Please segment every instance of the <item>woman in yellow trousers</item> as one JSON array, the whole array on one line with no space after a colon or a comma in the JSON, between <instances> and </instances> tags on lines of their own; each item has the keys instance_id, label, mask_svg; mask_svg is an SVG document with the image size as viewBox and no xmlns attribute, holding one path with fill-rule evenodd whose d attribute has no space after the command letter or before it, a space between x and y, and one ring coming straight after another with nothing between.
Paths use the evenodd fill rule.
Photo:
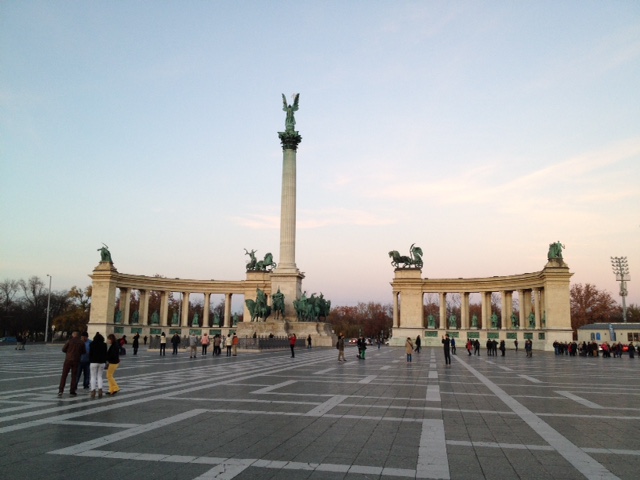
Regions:
<instances>
[{"instance_id":1,"label":"woman in yellow trousers","mask_svg":"<svg viewBox=\"0 0 640 480\"><path fill-rule=\"evenodd\" d=\"M107 363L108 361L107 377L109 388L109 395L116 395L120 390L118 385L114 378L114 374L118 367L120 362L119 357L119 349L120 347L114 333L107 336L108 340L109 346L107 353Z\"/></svg>"}]
</instances>

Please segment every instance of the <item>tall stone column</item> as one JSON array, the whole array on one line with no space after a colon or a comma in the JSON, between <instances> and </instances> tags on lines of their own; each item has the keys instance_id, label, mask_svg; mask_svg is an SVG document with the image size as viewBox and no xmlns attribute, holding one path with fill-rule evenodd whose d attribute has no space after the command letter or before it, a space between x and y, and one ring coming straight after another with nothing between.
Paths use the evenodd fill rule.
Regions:
<instances>
[{"instance_id":1,"label":"tall stone column","mask_svg":"<svg viewBox=\"0 0 640 480\"><path fill-rule=\"evenodd\" d=\"M182 315L181 322L181 327L188 327L189 308L189 304L190 292L183 292L182 297L182 309L181 313Z\"/></svg>"},{"instance_id":2,"label":"tall stone column","mask_svg":"<svg viewBox=\"0 0 640 480\"><path fill-rule=\"evenodd\" d=\"M532 291L534 298L534 304L535 324L535 328L538 329L540 328L541 316L541 305L542 307L540 300L540 289L537 288L532 290Z\"/></svg>"},{"instance_id":3,"label":"tall stone column","mask_svg":"<svg viewBox=\"0 0 640 480\"><path fill-rule=\"evenodd\" d=\"M121 302L123 302L121 308L123 312L122 325L130 325L130 314L131 292L131 288L125 288L121 287Z\"/></svg>"},{"instance_id":4,"label":"tall stone column","mask_svg":"<svg viewBox=\"0 0 640 480\"><path fill-rule=\"evenodd\" d=\"M149 303L149 294L148 290L140 290L140 323L145 326L149 325L148 311Z\"/></svg>"},{"instance_id":5,"label":"tall stone column","mask_svg":"<svg viewBox=\"0 0 640 480\"><path fill-rule=\"evenodd\" d=\"M168 319L168 311L169 291L161 291L160 314L160 326L166 326L169 324Z\"/></svg>"},{"instance_id":6,"label":"tall stone column","mask_svg":"<svg viewBox=\"0 0 640 480\"><path fill-rule=\"evenodd\" d=\"M517 290L518 295L519 309L519 328L521 329L525 328L526 324L526 320L527 316L525 310L525 303L524 290L520 289L521 290Z\"/></svg>"},{"instance_id":7,"label":"tall stone column","mask_svg":"<svg viewBox=\"0 0 640 480\"><path fill-rule=\"evenodd\" d=\"M393 292L393 328L395 328L399 327L399 322L398 324L399 316L399 293L397 292Z\"/></svg>"},{"instance_id":8,"label":"tall stone column","mask_svg":"<svg viewBox=\"0 0 640 480\"><path fill-rule=\"evenodd\" d=\"M203 315L202 326L203 328L207 328L211 326L209 318L210 316L210 294L206 292L204 294L204 306Z\"/></svg>"},{"instance_id":9,"label":"tall stone column","mask_svg":"<svg viewBox=\"0 0 640 480\"><path fill-rule=\"evenodd\" d=\"M469 312L470 294L467 292L461 292L461 322L460 329L466 330L470 328L469 319Z\"/></svg>"},{"instance_id":10,"label":"tall stone column","mask_svg":"<svg viewBox=\"0 0 640 480\"><path fill-rule=\"evenodd\" d=\"M289 321L298 321L292 301L299 299L301 295L301 285L304 275L298 270L295 259L296 229L296 176L297 148L302 138L296 130L289 130L278 133L282 144L283 154L281 204L280 243L280 255L277 268L271 274L271 292L279 291L284 294L285 309L284 320Z\"/></svg>"},{"instance_id":11,"label":"tall stone column","mask_svg":"<svg viewBox=\"0 0 640 480\"><path fill-rule=\"evenodd\" d=\"M439 304L440 302L439 309L439 328L444 329L448 329L448 322L446 316L446 293L440 292L439 295Z\"/></svg>"},{"instance_id":12,"label":"tall stone column","mask_svg":"<svg viewBox=\"0 0 640 480\"><path fill-rule=\"evenodd\" d=\"M481 297L482 301L482 329L487 330L491 328L491 292L483 292Z\"/></svg>"},{"instance_id":13,"label":"tall stone column","mask_svg":"<svg viewBox=\"0 0 640 480\"><path fill-rule=\"evenodd\" d=\"M232 294L228 292L225 296L224 312L223 327L231 327L232 325L231 314L231 308Z\"/></svg>"}]
</instances>

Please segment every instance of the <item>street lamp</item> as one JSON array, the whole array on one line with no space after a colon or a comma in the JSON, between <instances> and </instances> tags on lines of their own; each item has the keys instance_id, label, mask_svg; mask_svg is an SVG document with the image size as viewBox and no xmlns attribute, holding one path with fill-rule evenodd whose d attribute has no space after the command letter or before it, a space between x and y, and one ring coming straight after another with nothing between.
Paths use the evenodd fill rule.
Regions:
<instances>
[{"instance_id":1,"label":"street lamp","mask_svg":"<svg viewBox=\"0 0 640 480\"><path fill-rule=\"evenodd\" d=\"M616 281L620 281L620 296L622 297L623 315L623 322L627 323L627 318L626 297L628 293L626 284L630 279L627 257L611 257L611 261L613 272L616 276Z\"/></svg>"},{"instance_id":2,"label":"street lamp","mask_svg":"<svg viewBox=\"0 0 640 480\"><path fill-rule=\"evenodd\" d=\"M47 309L46 320L45 335L44 342L46 345L48 333L49 327L50 305L51 293L51 288L52 276L48 274L47 273L47 277L49 277L49 283L48 296Z\"/></svg>"}]
</instances>

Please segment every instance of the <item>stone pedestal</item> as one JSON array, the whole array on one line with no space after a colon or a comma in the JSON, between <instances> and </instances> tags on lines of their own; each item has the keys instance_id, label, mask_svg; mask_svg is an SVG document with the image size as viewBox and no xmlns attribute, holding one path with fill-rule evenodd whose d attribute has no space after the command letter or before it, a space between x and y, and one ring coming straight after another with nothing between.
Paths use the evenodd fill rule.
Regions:
<instances>
[{"instance_id":1,"label":"stone pedestal","mask_svg":"<svg viewBox=\"0 0 640 480\"><path fill-rule=\"evenodd\" d=\"M90 314L90 319L87 328L90 338L93 338L96 332L100 332L105 338L109 334L114 332L114 321L116 294L116 279L113 277L119 273L111 262L100 262L91 275L92 281L92 302Z\"/></svg>"},{"instance_id":2,"label":"stone pedestal","mask_svg":"<svg viewBox=\"0 0 640 480\"><path fill-rule=\"evenodd\" d=\"M278 266L271 274L271 292L274 293L279 290L284 295L285 309L284 320L291 322L297 322L297 315L292 301L299 299L302 293L301 286L304 275L296 269L283 269Z\"/></svg>"},{"instance_id":3,"label":"stone pedestal","mask_svg":"<svg viewBox=\"0 0 640 480\"><path fill-rule=\"evenodd\" d=\"M272 334L277 337L289 336L294 333L298 339L306 339L310 334L312 338L312 346L327 347L335 346L337 339L337 335L333 334L331 325L323 322L307 322L269 321L264 322L242 322L238 324L236 331L239 338L251 338L255 335L259 337L265 337Z\"/></svg>"}]
</instances>

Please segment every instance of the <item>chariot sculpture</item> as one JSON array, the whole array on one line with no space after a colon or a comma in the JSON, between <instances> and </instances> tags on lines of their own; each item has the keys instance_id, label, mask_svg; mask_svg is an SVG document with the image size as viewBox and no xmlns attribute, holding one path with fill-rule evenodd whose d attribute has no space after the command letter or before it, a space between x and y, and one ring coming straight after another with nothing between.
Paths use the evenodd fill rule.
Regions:
<instances>
[{"instance_id":1,"label":"chariot sculpture","mask_svg":"<svg viewBox=\"0 0 640 480\"><path fill-rule=\"evenodd\" d=\"M410 248L410 256L404 256L400 255L398 251L394 250L390 251L388 255L392 258L391 265L396 268L403 269L421 269L423 265L422 257L423 253L422 249L412 244Z\"/></svg>"}]
</instances>

